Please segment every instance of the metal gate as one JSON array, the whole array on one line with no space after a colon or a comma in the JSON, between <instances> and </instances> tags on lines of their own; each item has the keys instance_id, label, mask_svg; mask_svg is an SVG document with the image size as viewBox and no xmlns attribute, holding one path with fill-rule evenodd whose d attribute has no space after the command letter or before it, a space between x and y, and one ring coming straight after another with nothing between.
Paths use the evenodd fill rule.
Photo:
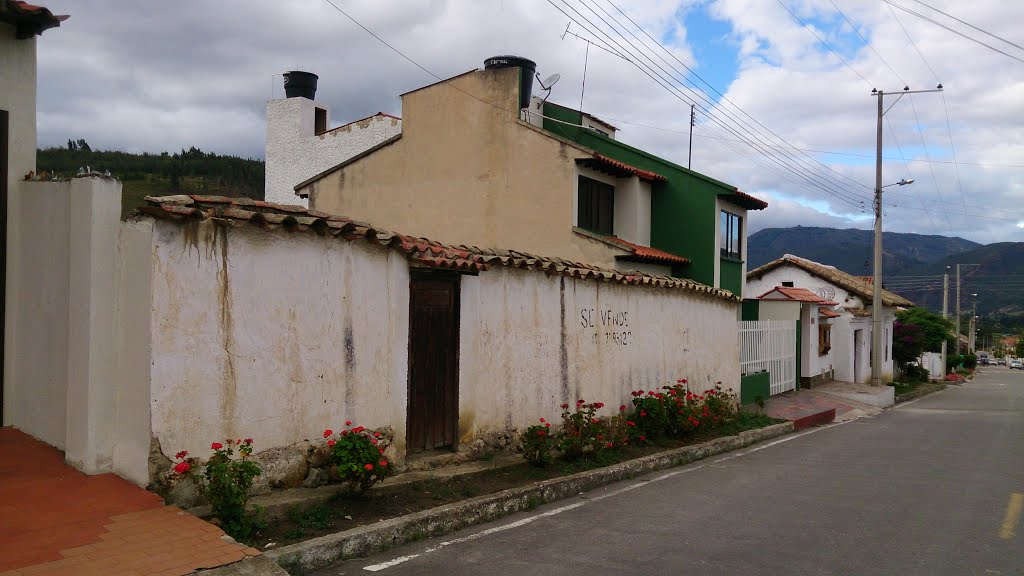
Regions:
<instances>
[{"instance_id":1,"label":"metal gate","mask_svg":"<svg viewBox=\"0 0 1024 576\"><path fill-rule=\"evenodd\" d=\"M796 331L796 321L781 321L765 320L761 321L739 321L740 368L743 375L763 371L770 372L770 394L776 395L796 388L796 348L797 344Z\"/></svg>"}]
</instances>

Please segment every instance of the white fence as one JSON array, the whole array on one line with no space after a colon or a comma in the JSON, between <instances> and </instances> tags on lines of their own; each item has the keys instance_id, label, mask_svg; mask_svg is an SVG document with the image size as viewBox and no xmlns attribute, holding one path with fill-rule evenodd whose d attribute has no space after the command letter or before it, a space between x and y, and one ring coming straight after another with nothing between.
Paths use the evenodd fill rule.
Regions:
<instances>
[{"instance_id":1,"label":"white fence","mask_svg":"<svg viewBox=\"0 0 1024 576\"><path fill-rule=\"evenodd\" d=\"M944 376L944 369L942 361L942 357L940 353L930 352L925 352L921 357L919 361L920 366L928 370L929 374L929 379L934 380L942 380Z\"/></svg>"},{"instance_id":2,"label":"white fence","mask_svg":"<svg viewBox=\"0 0 1024 576\"><path fill-rule=\"evenodd\" d=\"M766 320L762 321L739 321L740 366L742 375L763 371L769 371L771 385L770 392L773 396L796 388L796 321L781 321Z\"/></svg>"}]
</instances>

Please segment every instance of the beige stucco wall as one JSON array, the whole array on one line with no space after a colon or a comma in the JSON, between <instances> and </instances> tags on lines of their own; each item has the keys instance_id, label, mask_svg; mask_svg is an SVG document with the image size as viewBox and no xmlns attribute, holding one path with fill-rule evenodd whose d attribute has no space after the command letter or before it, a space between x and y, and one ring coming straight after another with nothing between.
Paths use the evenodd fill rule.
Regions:
<instances>
[{"instance_id":1,"label":"beige stucco wall","mask_svg":"<svg viewBox=\"0 0 1024 576\"><path fill-rule=\"evenodd\" d=\"M573 159L590 156L575 146L556 140L517 118L518 69L478 71L404 95L402 138L304 188L314 209L364 220L388 229L449 243L517 250L613 267L614 255L626 252L573 233L576 166Z\"/></svg>"}]
</instances>

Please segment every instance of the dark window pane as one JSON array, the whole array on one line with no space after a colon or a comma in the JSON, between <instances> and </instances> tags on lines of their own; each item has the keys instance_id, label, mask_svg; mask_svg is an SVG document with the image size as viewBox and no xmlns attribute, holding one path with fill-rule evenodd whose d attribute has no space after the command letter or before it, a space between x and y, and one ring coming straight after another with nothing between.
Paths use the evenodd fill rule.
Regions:
<instances>
[{"instance_id":1,"label":"dark window pane","mask_svg":"<svg viewBox=\"0 0 1024 576\"><path fill-rule=\"evenodd\" d=\"M609 235L613 233L614 211L614 186L579 175L578 186L578 204L577 225L582 228L596 232Z\"/></svg>"}]
</instances>

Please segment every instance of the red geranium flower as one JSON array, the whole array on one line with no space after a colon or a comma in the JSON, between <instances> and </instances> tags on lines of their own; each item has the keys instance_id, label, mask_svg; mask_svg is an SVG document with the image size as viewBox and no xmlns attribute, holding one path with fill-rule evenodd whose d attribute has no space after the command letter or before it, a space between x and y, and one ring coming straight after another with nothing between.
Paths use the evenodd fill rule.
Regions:
<instances>
[{"instance_id":1,"label":"red geranium flower","mask_svg":"<svg viewBox=\"0 0 1024 576\"><path fill-rule=\"evenodd\" d=\"M646 441L646 436L642 435L641 435L637 438L642 441Z\"/></svg>"},{"instance_id":2,"label":"red geranium flower","mask_svg":"<svg viewBox=\"0 0 1024 576\"><path fill-rule=\"evenodd\" d=\"M568 409L569 405L568 403L564 403L559 406L563 409Z\"/></svg>"},{"instance_id":3,"label":"red geranium flower","mask_svg":"<svg viewBox=\"0 0 1024 576\"><path fill-rule=\"evenodd\" d=\"M253 444L254 442L255 441L251 438L248 438L244 440L244 443L249 444Z\"/></svg>"},{"instance_id":4,"label":"red geranium flower","mask_svg":"<svg viewBox=\"0 0 1024 576\"><path fill-rule=\"evenodd\" d=\"M333 435L333 430L329 429L326 429L323 433L323 437L326 438L327 438Z\"/></svg>"},{"instance_id":5,"label":"red geranium flower","mask_svg":"<svg viewBox=\"0 0 1024 576\"><path fill-rule=\"evenodd\" d=\"M606 445L607 448L612 448L614 447L614 443L612 442L608 442Z\"/></svg>"},{"instance_id":6,"label":"red geranium flower","mask_svg":"<svg viewBox=\"0 0 1024 576\"><path fill-rule=\"evenodd\" d=\"M548 428L552 425L549 423L545 423L545 427L549 427Z\"/></svg>"},{"instance_id":7,"label":"red geranium flower","mask_svg":"<svg viewBox=\"0 0 1024 576\"><path fill-rule=\"evenodd\" d=\"M367 470L373 470L374 466L372 465L374 464L368 463L364 465L364 468Z\"/></svg>"},{"instance_id":8,"label":"red geranium flower","mask_svg":"<svg viewBox=\"0 0 1024 576\"><path fill-rule=\"evenodd\" d=\"M188 455L188 451L184 450L179 452L178 452L175 457L177 459L183 459Z\"/></svg>"},{"instance_id":9,"label":"red geranium flower","mask_svg":"<svg viewBox=\"0 0 1024 576\"><path fill-rule=\"evenodd\" d=\"M626 406L624 405L620 405L619 409L620 411L624 411L626 410Z\"/></svg>"},{"instance_id":10,"label":"red geranium flower","mask_svg":"<svg viewBox=\"0 0 1024 576\"><path fill-rule=\"evenodd\" d=\"M182 474L190 470L191 466L188 462L184 461L177 463L174 467L174 471L179 474Z\"/></svg>"},{"instance_id":11,"label":"red geranium flower","mask_svg":"<svg viewBox=\"0 0 1024 576\"><path fill-rule=\"evenodd\" d=\"M382 455L383 455L385 451L384 450L383 448L378 448L379 453Z\"/></svg>"},{"instance_id":12,"label":"red geranium flower","mask_svg":"<svg viewBox=\"0 0 1024 576\"><path fill-rule=\"evenodd\" d=\"M223 445L219 442L213 442L211 445L211 449L215 450L219 450L223 448Z\"/></svg>"},{"instance_id":13,"label":"red geranium flower","mask_svg":"<svg viewBox=\"0 0 1024 576\"><path fill-rule=\"evenodd\" d=\"M330 440L328 440L326 444L330 447L330 446L334 446L336 443L336 441L332 439Z\"/></svg>"},{"instance_id":14,"label":"red geranium flower","mask_svg":"<svg viewBox=\"0 0 1024 576\"><path fill-rule=\"evenodd\" d=\"M346 421L345 424L345 426L351 426L352 424L352 422L350 421Z\"/></svg>"},{"instance_id":15,"label":"red geranium flower","mask_svg":"<svg viewBox=\"0 0 1024 576\"><path fill-rule=\"evenodd\" d=\"M540 418L539 420L541 423L545 423L547 421L544 418Z\"/></svg>"},{"instance_id":16,"label":"red geranium flower","mask_svg":"<svg viewBox=\"0 0 1024 576\"><path fill-rule=\"evenodd\" d=\"M385 460L381 460L380 462L379 460L379 466L382 467L386 467L388 464L389 463Z\"/></svg>"}]
</instances>

